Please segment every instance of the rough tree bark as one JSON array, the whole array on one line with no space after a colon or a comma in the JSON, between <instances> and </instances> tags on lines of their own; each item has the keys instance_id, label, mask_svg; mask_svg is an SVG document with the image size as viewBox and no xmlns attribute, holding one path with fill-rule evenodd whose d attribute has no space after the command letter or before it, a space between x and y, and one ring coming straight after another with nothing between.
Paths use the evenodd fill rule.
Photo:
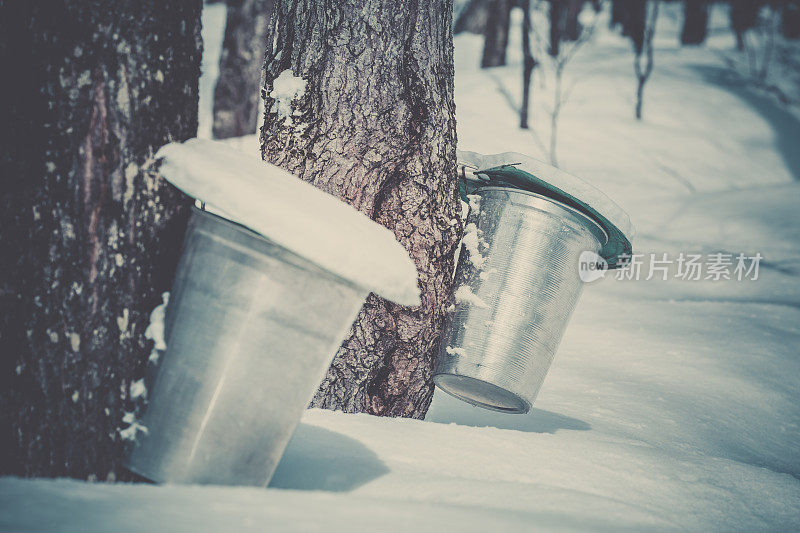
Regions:
<instances>
[{"instance_id":1,"label":"rough tree bark","mask_svg":"<svg viewBox=\"0 0 800 533\"><path fill-rule=\"evenodd\" d=\"M263 61L263 53L266 43L266 33L274 0L228 0L226 25L220 64L219 76L214 93L214 120L212 134L214 138L228 138L251 134L256 132L258 121L258 109Z\"/></svg>"},{"instance_id":2,"label":"rough tree bark","mask_svg":"<svg viewBox=\"0 0 800 533\"><path fill-rule=\"evenodd\" d=\"M432 367L451 283L453 256L461 230L455 173L455 126L453 92L452 2L435 0L393 1L279 0L268 36L265 78L267 112L262 137L263 157L347 202L394 232L418 266L423 305L417 308L399 307L371 295L338 353L312 404L319 407L392 416L423 417L433 394ZM288 69L308 82L305 94L293 100L293 113L284 120L273 110L273 80Z\"/></svg>"},{"instance_id":3,"label":"rough tree bark","mask_svg":"<svg viewBox=\"0 0 800 533\"><path fill-rule=\"evenodd\" d=\"M184 231L188 199L144 167L156 148L171 140L192 137L197 129L197 101L200 60L200 1L130 0L115 2L62 0L47 2L0 2L4 60L13 62L3 71L15 73L5 105L10 115L3 128L14 131L0 152L4 168L0 228L0 288L0 380L0 434L3 440L0 474L112 479L129 476L119 467L123 446L119 433L124 413L135 408L129 385L143 376L150 346L143 335L151 309L161 301L160 293L169 288Z\"/></svg>"},{"instance_id":4,"label":"rough tree bark","mask_svg":"<svg viewBox=\"0 0 800 533\"><path fill-rule=\"evenodd\" d=\"M696 45L701 44L706 40L708 21L708 4L707 0L684 0L684 20L681 35L681 43L684 45Z\"/></svg>"},{"instance_id":5,"label":"rough tree bark","mask_svg":"<svg viewBox=\"0 0 800 533\"><path fill-rule=\"evenodd\" d=\"M481 68L488 68L506 65L506 51L509 39L510 19L510 13L514 4L514 0L491 0L487 8L488 12L484 34L484 45L481 63Z\"/></svg>"}]
</instances>

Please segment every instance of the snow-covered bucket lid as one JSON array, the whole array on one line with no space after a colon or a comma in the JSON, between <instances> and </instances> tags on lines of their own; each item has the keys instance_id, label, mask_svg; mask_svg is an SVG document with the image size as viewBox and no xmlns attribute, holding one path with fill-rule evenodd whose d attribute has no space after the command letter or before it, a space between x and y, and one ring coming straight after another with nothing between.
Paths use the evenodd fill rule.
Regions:
<instances>
[{"instance_id":1,"label":"snow-covered bucket lid","mask_svg":"<svg viewBox=\"0 0 800 533\"><path fill-rule=\"evenodd\" d=\"M609 239L603 244L599 254L612 269L624 266L622 259L632 253L631 239L635 233L635 229L627 213L610 198L597 188L583 180L545 163L520 153L510 152L488 155L458 150L459 165L469 166L472 176L463 176L474 189L481 186L503 184L541 194L579 210L590 217L604 229Z\"/></svg>"},{"instance_id":2,"label":"snow-covered bucket lid","mask_svg":"<svg viewBox=\"0 0 800 533\"><path fill-rule=\"evenodd\" d=\"M168 144L158 151L155 158L162 158L160 174L189 196L212 205L234 221L255 231L271 241L299 255L321 267L361 287L402 305L420 305L416 268L405 249L396 239L392 232L345 203L278 167L265 162L258 156L245 153L219 141L192 139L186 142Z\"/></svg>"}]
</instances>

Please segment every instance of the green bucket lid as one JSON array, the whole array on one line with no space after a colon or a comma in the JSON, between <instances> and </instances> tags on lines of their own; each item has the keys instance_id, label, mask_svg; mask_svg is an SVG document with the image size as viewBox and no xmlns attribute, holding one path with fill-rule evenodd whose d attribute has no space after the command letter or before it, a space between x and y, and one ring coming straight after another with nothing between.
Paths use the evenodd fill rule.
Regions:
<instances>
[{"instance_id":1,"label":"green bucket lid","mask_svg":"<svg viewBox=\"0 0 800 533\"><path fill-rule=\"evenodd\" d=\"M510 152L486 156L473 152L458 151L462 197L474 193L477 189L487 186L503 186L516 188L545 196L569 206L585 214L597 222L608 233L608 240L601 249L599 254L608 264L609 269L623 267L632 252L631 239L634 233L634 228L627 214L615 203L597 188L578 178L542 162L521 154Z\"/></svg>"}]
</instances>

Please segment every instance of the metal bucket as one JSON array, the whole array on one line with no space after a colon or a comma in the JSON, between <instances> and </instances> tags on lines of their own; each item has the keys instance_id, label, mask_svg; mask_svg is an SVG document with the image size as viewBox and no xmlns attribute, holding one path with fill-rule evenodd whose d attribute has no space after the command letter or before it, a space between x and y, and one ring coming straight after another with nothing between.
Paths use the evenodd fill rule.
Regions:
<instances>
[{"instance_id":1,"label":"metal bucket","mask_svg":"<svg viewBox=\"0 0 800 533\"><path fill-rule=\"evenodd\" d=\"M455 276L456 300L443 332L439 356L433 379L439 388L460 399L485 408L511 413L527 413L536 398L582 289L578 267L579 255L585 251L599 252L607 237L603 229L592 219L575 209L541 195L513 188L485 187L476 191L480 198L480 211L471 210L467 220L467 232L478 232L461 252Z\"/></svg>"},{"instance_id":2,"label":"metal bucket","mask_svg":"<svg viewBox=\"0 0 800 533\"><path fill-rule=\"evenodd\" d=\"M131 470L156 482L226 484L266 486L295 428L366 297L367 291L335 276L244 227L214 215L194 209L168 307L165 326L167 346L149 393L149 404L142 422L148 431L140 433L126 463Z\"/></svg>"}]
</instances>

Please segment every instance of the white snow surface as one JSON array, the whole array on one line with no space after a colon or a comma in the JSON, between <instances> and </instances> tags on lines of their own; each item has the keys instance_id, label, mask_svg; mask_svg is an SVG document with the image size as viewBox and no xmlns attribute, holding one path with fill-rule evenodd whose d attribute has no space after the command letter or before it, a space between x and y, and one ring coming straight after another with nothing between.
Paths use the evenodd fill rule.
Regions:
<instances>
[{"instance_id":1,"label":"white snow surface","mask_svg":"<svg viewBox=\"0 0 800 533\"><path fill-rule=\"evenodd\" d=\"M623 531L800 531L800 279L800 120L769 98L729 78L716 51L734 48L727 20L718 5L712 8L710 40L706 47L678 48L681 5L662 4L653 76L646 89L643 122L633 119L634 79L629 41L606 32L607 19L601 19L595 43L582 50L567 67L564 86L575 85L559 124L559 159L563 168L604 191L629 213L638 230L634 252L760 252L765 256L757 282L616 281L612 274L586 287L531 414L507 415L471 407L437 391L426 421L388 419L316 410L307 411L267 489L94 484L77 481L0 479L0 523L6 530L236 531L519 531L542 530ZM456 93L459 142L485 154L517 151L544 160L553 74L537 75L534 84L533 131L518 130L515 109L520 97L519 10L515 12L507 67L478 70L482 38L469 35L456 37Z\"/></svg>"},{"instance_id":2,"label":"white snow surface","mask_svg":"<svg viewBox=\"0 0 800 533\"><path fill-rule=\"evenodd\" d=\"M264 162L259 155L246 153L220 141L194 139L181 143L171 143L161 148L155 156L163 159L160 174L190 196L209 203L270 240L360 287L403 305L419 305L416 267L393 233L345 203L278 167Z\"/></svg>"}]
</instances>

